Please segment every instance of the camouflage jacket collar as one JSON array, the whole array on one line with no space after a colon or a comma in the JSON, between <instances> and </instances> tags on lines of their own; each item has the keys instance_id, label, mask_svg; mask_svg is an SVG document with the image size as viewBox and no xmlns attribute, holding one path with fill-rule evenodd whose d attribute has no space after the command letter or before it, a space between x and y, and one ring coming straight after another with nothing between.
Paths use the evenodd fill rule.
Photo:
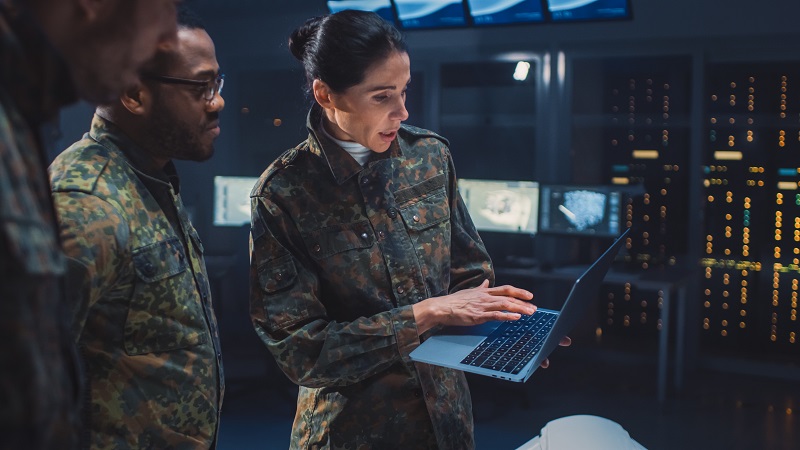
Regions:
<instances>
[{"instance_id":1,"label":"camouflage jacket collar","mask_svg":"<svg viewBox=\"0 0 800 450\"><path fill-rule=\"evenodd\" d=\"M307 143L309 151L325 159L337 183L341 185L364 169L349 153L319 130L322 122L322 109L316 102L308 113L306 126L309 132ZM365 166L372 164L376 161L402 156L403 153L399 142L396 138L387 152L380 153L372 152L369 160Z\"/></svg>"},{"instance_id":2,"label":"camouflage jacket collar","mask_svg":"<svg viewBox=\"0 0 800 450\"><path fill-rule=\"evenodd\" d=\"M24 117L34 125L39 125L54 118L60 108L77 100L70 73L65 63L52 46L27 12L10 2L0 2L0 95L7 96L19 109Z\"/></svg>"},{"instance_id":3,"label":"camouflage jacket collar","mask_svg":"<svg viewBox=\"0 0 800 450\"><path fill-rule=\"evenodd\" d=\"M161 189L174 189L176 194L180 194L180 183L174 163L170 160L162 170L146 170L147 167L151 167L147 154L135 143L114 123L96 114L92 119L91 129L88 134L94 140L112 152L119 152L131 169L146 181L149 187L157 187Z\"/></svg>"}]
</instances>

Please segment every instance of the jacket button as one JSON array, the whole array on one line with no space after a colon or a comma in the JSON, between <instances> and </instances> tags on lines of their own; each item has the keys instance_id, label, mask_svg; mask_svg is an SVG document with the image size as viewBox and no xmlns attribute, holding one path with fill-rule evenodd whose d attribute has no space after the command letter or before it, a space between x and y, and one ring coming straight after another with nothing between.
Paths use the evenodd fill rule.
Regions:
<instances>
[{"instance_id":1,"label":"jacket button","mask_svg":"<svg viewBox=\"0 0 800 450\"><path fill-rule=\"evenodd\" d=\"M388 215L391 219L395 219L396 218L398 213L396 209L394 208L390 208L388 211Z\"/></svg>"},{"instance_id":2,"label":"jacket button","mask_svg":"<svg viewBox=\"0 0 800 450\"><path fill-rule=\"evenodd\" d=\"M144 265L143 270L144 274L149 277L153 276L156 272L156 268L153 264L148 262Z\"/></svg>"},{"instance_id":3,"label":"jacket button","mask_svg":"<svg viewBox=\"0 0 800 450\"><path fill-rule=\"evenodd\" d=\"M283 274L281 273L277 273L275 277L277 281L281 281L283 278Z\"/></svg>"},{"instance_id":4,"label":"jacket button","mask_svg":"<svg viewBox=\"0 0 800 450\"><path fill-rule=\"evenodd\" d=\"M378 234L378 235L381 240L385 239L385 233L382 231L381 230Z\"/></svg>"},{"instance_id":5,"label":"jacket button","mask_svg":"<svg viewBox=\"0 0 800 450\"><path fill-rule=\"evenodd\" d=\"M315 253L319 253L321 250L321 246L319 244L315 244L313 248L313 250Z\"/></svg>"},{"instance_id":6,"label":"jacket button","mask_svg":"<svg viewBox=\"0 0 800 450\"><path fill-rule=\"evenodd\" d=\"M362 233L361 238L365 240L369 239L368 238L368 234L365 232L366 233Z\"/></svg>"},{"instance_id":7,"label":"jacket button","mask_svg":"<svg viewBox=\"0 0 800 450\"><path fill-rule=\"evenodd\" d=\"M401 286L397 288L397 291L399 294L403 294L405 291L405 289Z\"/></svg>"},{"instance_id":8,"label":"jacket button","mask_svg":"<svg viewBox=\"0 0 800 450\"><path fill-rule=\"evenodd\" d=\"M369 179L368 177L363 177L365 178L362 178L361 182L364 186L365 185L369 183Z\"/></svg>"},{"instance_id":9,"label":"jacket button","mask_svg":"<svg viewBox=\"0 0 800 450\"><path fill-rule=\"evenodd\" d=\"M413 217L413 221L415 222L419 222L420 221L420 217L418 215L414 215Z\"/></svg>"}]
</instances>

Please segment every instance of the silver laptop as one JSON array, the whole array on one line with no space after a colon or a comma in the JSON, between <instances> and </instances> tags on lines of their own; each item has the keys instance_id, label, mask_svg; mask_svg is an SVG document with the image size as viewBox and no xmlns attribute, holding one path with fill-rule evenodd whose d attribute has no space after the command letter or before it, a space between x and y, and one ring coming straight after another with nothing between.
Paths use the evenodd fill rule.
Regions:
<instances>
[{"instance_id":1,"label":"silver laptop","mask_svg":"<svg viewBox=\"0 0 800 450\"><path fill-rule=\"evenodd\" d=\"M539 309L531 316L524 315L518 321L494 321L475 326L445 327L426 340L410 354L411 360L517 382L525 382L558 345L562 338L567 335L584 314L597 302L597 293L606 274L629 233L627 228L604 253L574 281L572 288L560 311Z\"/></svg>"}]
</instances>

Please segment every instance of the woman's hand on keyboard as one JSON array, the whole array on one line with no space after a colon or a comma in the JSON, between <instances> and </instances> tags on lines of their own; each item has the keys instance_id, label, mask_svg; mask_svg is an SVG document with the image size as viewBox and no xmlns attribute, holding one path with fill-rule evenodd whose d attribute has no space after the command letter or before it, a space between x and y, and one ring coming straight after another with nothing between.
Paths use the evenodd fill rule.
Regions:
<instances>
[{"instance_id":1,"label":"woman's hand on keyboard","mask_svg":"<svg viewBox=\"0 0 800 450\"><path fill-rule=\"evenodd\" d=\"M480 324L490 321L518 320L522 314L530 315L536 311L536 306L530 303L534 295L529 291L508 285L493 287L489 287L489 281L485 280L480 286L475 288L462 290L445 296L429 298L412 306L417 324L418 333L423 333L436 325L447 325L464 326Z\"/></svg>"}]
</instances>

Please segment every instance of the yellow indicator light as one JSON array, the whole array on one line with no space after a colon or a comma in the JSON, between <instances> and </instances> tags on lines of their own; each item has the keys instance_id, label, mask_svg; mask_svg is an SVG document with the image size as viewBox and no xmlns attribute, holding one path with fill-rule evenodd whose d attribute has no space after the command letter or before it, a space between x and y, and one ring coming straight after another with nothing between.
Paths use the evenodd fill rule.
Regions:
<instances>
[{"instance_id":1,"label":"yellow indicator light","mask_svg":"<svg viewBox=\"0 0 800 450\"><path fill-rule=\"evenodd\" d=\"M658 150L633 150L633 159L659 159L659 154Z\"/></svg>"},{"instance_id":2,"label":"yellow indicator light","mask_svg":"<svg viewBox=\"0 0 800 450\"><path fill-rule=\"evenodd\" d=\"M716 160L731 161L738 161L743 159L743 155L741 151L717 151L713 153Z\"/></svg>"}]
</instances>

